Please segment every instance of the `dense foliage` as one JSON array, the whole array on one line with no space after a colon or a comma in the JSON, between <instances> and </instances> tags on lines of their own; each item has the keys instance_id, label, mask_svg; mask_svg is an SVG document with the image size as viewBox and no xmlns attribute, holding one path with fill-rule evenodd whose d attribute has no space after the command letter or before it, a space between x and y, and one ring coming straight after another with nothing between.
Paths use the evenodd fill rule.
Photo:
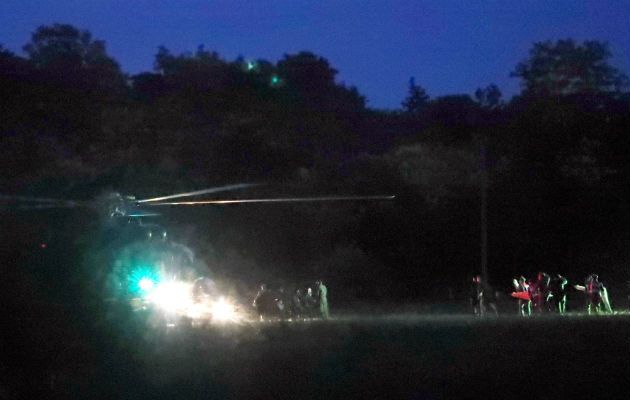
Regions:
<instances>
[{"instance_id":1,"label":"dense foliage","mask_svg":"<svg viewBox=\"0 0 630 400\"><path fill-rule=\"evenodd\" d=\"M447 287L461 288L480 265L480 173L489 174L488 203L489 267L492 282L507 287L513 274L530 274L539 269L562 272L575 279L596 270L604 280L628 280L628 138L630 109L626 78L607 63L610 53L604 43L567 41L536 43L528 58L518 65L512 75L523 80L523 93L506 102L495 85L477 89L475 98L460 94L431 99L412 79L403 110L392 111L370 109L357 89L336 82L337 71L323 57L307 52L288 54L275 64L267 61L225 60L200 46L195 53L175 55L162 46L157 51L154 70L127 77L107 52L104 42L67 24L39 27L24 47L27 59L0 48L0 182L3 193L89 198L107 189L148 196L237 182L267 182L267 188L238 195L397 194L396 202L259 206L173 212L165 217L173 227L196 227L189 240L211 265L228 267L252 281L266 279L294 281L324 277L329 283L332 298L416 300L431 294L444 297Z\"/></svg>"}]
</instances>

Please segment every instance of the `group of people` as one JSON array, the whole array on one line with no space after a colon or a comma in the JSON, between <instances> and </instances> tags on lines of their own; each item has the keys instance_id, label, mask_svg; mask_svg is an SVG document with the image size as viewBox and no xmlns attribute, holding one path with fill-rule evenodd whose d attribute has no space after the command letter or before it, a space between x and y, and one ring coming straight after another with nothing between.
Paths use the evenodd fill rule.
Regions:
<instances>
[{"instance_id":1,"label":"group of people","mask_svg":"<svg viewBox=\"0 0 630 400\"><path fill-rule=\"evenodd\" d=\"M518 311L521 315L526 316L535 313L553 312L561 314L566 313L566 307L568 287L568 280L563 276L559 274L552 276L544 272L539 272L536 278L528 280L522 276L513 279L514 291L511 296L518 299ZM586 300L586 311L590 314L595 312L600 313L606 312L611 314L612 311L605 286L600 282L597 274L591 274L586 277L584 285L574 285L573 288L584 293Z\"/></svg>"},{"instance_id":2,"label":"group of people","mask_svg":"<svg viewBox=\"0 0 630 400\"><path fill-rule=\"evenodd\" d=\"M600 280L597 274L591 274L586 277L583 285L577 284L570 286L567 278L559 274L551 275L541 271L532 279L527 279L523 276L513 278L513 291L511 296L517 300L517 312L523 316L528 316L534 313L553 313L564 314L567 309L567 295L571 288L578 292L582 292L585 298L585 309L588 314L598 313L613 313L606 288ZM498 315L497 293L478 275L473 277L469 295L472 312L476 315L483 315L489 312Z\"/></svg>"},{"instance_id":3,"label":"group of people","mask_svg":"<svg viewBox=\"0 0 630 400\"><path fill-rule=\"evenodd\" d=\"M328 291L322 280L318 280L313 287L308 287L304 289L298 288L291 293L287 293L282 286L277 290L272 290L268 288L266 284L261 284L252 304L253 307L261 320L268 319L298 319L317 318L328 319L330 315L328 304Z\"/></svg>"}]
</instances>

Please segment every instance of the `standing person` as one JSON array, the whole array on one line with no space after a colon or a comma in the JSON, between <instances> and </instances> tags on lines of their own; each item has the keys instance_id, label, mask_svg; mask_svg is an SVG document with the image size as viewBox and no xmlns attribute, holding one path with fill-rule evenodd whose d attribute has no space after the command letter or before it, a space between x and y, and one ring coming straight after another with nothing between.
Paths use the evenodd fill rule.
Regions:
<instances>
[{"instance_id":1,"label":"standing person","mask_svg":"<svg viewBox=\"0 0 630 400\"><path fill-rule=\"evenodd\" d=\"M277 307L273 293L267 289L267 284L261 284L253 302L252 305L257 312L261 321L277 313L276 311Z\"/></svg>"},{"instance_id":2,"label":"standing person","mask_svg":"<svg viewBox=\"0 0 630 400\"><path fill-rule=\"evenodd\" d=\"M585 293L587 297L587 310L588 314L592 314L594 311L598 313L602 312L602 307L606 313L612 313L612 309L609 300L606 288L599 280L597 274L590 274L585 281Z\"/></svg>"},{"instance_id":3,"label":"standing person","mask_svg":"<svg viewBox=\"0 0 630 400\"><path fill-rule=\"evenodd\" d=\"M309 287L304 298L304 305L306 309L308 317L311 318L314 316L314 312L316 304L316 300L313 296L312 288Z\"/></svg>"},{"instance_id":4,"label":"standing person","mask_svg":"<svg viewBox=\"0 0 630 400\"><path fill-rule=\"evenodd\" d=\"M481 280L481 276L478 275L473 277L472 282L470 289L470 302L474 315L481 316L485 315L485 306L483 297L484 293L483 286Z\"/></svg>"},{"instance_id":5,"label":"standing person","mask_svg":"<svg viewBox=\"0 0 630 400\"><path fill-rule=\"evenodd\" d=\"M318 292L319 302L319 307L320 315L323 319L327 319L330 317L329 312L327 297L327 288L320 279L316 284Z\"/></svg>"},{"instance_id":6,"label":"standing person","mask_svg":"<svg viewBox=\"0 0 630 400\"><path fill-rule=\"evenodd\" d=\"M601 298L599 294L600 288L600 284L598 280L598 276L595 274L591 274L586 278L584 287L585 287L587 313L590 314L594 311L598 311L600 303Z\"/></svg>"},{"instance_id":7,"label":"standing person","mask_svg":"<svg viewBox=\"0 0 630 400\"><path fill-rule=\"evenodd\" d=\"M285 319L290 316L289 310L290 308L288 299L285 293L284 287L281 286L278 290L275 300L279 313L280 318Z\"/></svg>"},{"instance_id":8,"label":"standing person","mask_svg":"<svg viewBox=\"0 0 630 400\"><path fill-rule=\"evenodd\" d=\"M538 273L537 277L534 281L530 282L529 287L530 298L532 302L532 307L535 312L541 313L547 311L548 304L547 300L549 293L549 275L542 271Z\"/></svg>"},{"instance_id":9,"label":"standing person","mask_svg":"<svg viewBox=\"0 0 630 400\"><path fill-rule=\"evenodd\" d=\"M513 285L516 292L523 293L528 293L529 286L525 277L521 275L518 279L514 278L513 281ZM518 313L523 316L527 316L531 315L531 300L527 300L520 298L518 300Z\"/></svg>"},{"instance_id":10,"label":"standing person","mask_svg":"<svg viewBox=\"0 0 630 400\"><path fill-rule=\"evenodd\" d=\"M303 318L305 314L304 300L302 294L301 289L297 288L292 298L292 316L295 318Z\"/></svg>"},{"instance_id":11,"label":"standing person","mask_svg":"<svg viewBox=\"0 0 630 400\"><path fill-rule=\"evenodd\" d=\"M560 314L564 314L566 311L566 284L569 282L566 278L559 274L555 274L557 275L551 279L549 287L550 295L550 301L552 305L552 309Z\"/></svg>"}]
</instances>

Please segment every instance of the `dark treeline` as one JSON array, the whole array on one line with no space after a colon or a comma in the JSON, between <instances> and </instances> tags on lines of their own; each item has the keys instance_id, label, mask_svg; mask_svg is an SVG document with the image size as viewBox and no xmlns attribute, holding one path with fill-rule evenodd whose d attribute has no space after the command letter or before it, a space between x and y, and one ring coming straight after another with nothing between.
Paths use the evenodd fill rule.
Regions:
<instances>
[{"instance_id":1,"label":"dark treeline","mask_svg":"<svg viewBox=\"0 0 630 400\"><path fill-rule=\"evenodd\" d=\"M512 276L538 271L562 272L577 280L594 270L609 284L628 281L628 176L629 101L627 79L607 63L611 56L605 43L564 41L537 43L511 73L522 82L522 93L506 102L495 84L476 90L475 95L457 94L433 98L411 78L407 98L402 92L400 111L371 110L357 89L336 82L337 71L322 57L308 52L286 55L279 62L228 60L201 46L194 53L177 55L159 46L152 71L128 77L107 53L104 42L70 25L39 27L25 46L25 58L0 48L1 193L87 199L110 189L143 197L238 182L267 182L268 186L237 195L397 194L395 202L237 206L210 210L173 210L164 217L173 226L194 226L195 232L186 239L213 266L224 265L223 274L240 275L253 282L267 279L292 282L323 277L331 291L331 301L355 298L370 300L414 301L466 286L469 276L479 271L481 176L488 176L488 265L492 284L508 287ZM42 218L18 216L13 209L7 219ZM63 211L64 222L73 211Z\"/></svg>"}]
</instances>

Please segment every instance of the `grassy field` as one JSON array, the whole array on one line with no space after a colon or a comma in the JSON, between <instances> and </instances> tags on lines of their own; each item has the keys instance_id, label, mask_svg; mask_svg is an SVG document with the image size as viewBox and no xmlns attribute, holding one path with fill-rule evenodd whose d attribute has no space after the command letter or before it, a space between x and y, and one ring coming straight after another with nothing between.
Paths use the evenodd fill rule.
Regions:
<instances>
[{"instance_id":1,"label":"grassy field","mask_svg":"<svg viewBox=\"0 0 630 400\"><path fill-rule=\"evenodd\" d=\"M342 398L447 399L472 398L566 398L574 396L613 399L630 399L630 315L625 313L612 316L553 315L524 318L506 316L477 318L467 315L413 315L351 316L324 321L288 322L255 322L237 325L193 327L179 326L156 329L139 324L125 330L113 326L104 328L111 341L101 343L101 348L86 351L82 361L74 361L75 367L59 373L48 389L49 398L162 398L195 399L232 398L237 399L270 398L281 399Z\"/></svg>"}]
</instances>

